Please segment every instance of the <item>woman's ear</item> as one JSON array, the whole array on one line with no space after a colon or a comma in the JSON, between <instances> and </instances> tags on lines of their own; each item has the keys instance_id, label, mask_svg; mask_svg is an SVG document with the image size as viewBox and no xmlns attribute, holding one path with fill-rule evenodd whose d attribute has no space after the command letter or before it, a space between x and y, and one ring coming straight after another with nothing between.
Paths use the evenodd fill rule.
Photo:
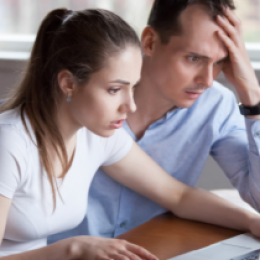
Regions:
<instances>
[{"instance_id":1,"label":"woman's ear","mask_svg":"<svg viewBox=\"0 0 260 260\"><path fill-rule=\"evenodd\" d=\"M158 35L155 31L151 26L147 26L143 31L141 37L141 42L143 53L147 56L151 56L152 53L154 49L156 40L158 40Z\"/></svg>"},{"instance_id":2,"label":"woman's ear","mask_svg":"<svg viewBox=\"0 0 260 260\"><path fill-rule=\"evenodd\" d=\"M64 94L64 95L69 96L71 97L73 92L75 91L75 87L76 87L73 80L73 76L72 73L67 70L63 70L59 72L57 78L59 87Z\"/></svg>"}]
</instances>

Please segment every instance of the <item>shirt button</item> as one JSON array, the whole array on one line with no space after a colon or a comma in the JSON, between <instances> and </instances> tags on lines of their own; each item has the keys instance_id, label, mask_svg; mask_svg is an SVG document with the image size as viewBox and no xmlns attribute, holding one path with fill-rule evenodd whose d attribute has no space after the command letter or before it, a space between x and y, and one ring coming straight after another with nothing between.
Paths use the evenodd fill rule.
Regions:
<instances>
[{"instance_id":1,"label":"shirt button","mask_svg":"<svg viewBox=\"0 0 260 260\"><path fill-rule=\"evenodd\" d=\"M120 228L122 228L126 226L126 222L125 221L120 224Z\"/></svg>"},{"instance_id":2,"label":"shirt button","mask_svg":"<svg viewBox=\"0 0 260 260\"><path fill-rule=\"evenodd\" d=\"M256 136L254 137L259 137L260 136L260 132L256 132L254 135Z\"/></svg>"}]
</instances>

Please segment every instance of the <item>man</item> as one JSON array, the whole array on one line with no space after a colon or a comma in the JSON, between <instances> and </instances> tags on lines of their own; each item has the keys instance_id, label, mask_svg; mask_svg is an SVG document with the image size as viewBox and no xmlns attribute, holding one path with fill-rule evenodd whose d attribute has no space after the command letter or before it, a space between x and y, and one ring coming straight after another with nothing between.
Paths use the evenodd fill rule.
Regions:
<instances>
[{"instance_id":1,"label":"man","mask_svg":"<svg viewBox=\"0 0 260 260\"><path fill-rule=\"evenodd\" d=\"M259 155L260 143L260 115L241 116L233 94L218 83L213 81L223 69L227 78L235 87L243 106L248 106L249 111L254 115L254 106L260 105L260 92L259 85L247 55L242 37L241 24L233 12L234 6L232 0L155 0L148 22L149 26L144 29L142 36L142 46L144 54L142 76L139 86L135 89L135 99L138 110L133 114L129 115L124 127L145 152L149 155L172 176L189 185L194 186L199 178L206 160L209 154L218 162L231 182L239 191L242 197L256 209L260 211L260 159ZM111 179L101 170L95 175L89 195L89 203L87 216L78 228L62 236L85 234L107 237L115 237L147 221L157 215L166 212L164 208L125 187Z\"/></svg>"}]
</instances>

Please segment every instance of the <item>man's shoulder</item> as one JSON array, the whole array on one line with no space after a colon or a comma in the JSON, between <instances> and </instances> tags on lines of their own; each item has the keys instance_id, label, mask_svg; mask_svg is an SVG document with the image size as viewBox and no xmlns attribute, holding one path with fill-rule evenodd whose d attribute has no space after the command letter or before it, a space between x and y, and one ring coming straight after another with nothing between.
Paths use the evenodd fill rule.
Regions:
<instances>
[{"instance_id":1,"label":"man's shoulder","mask_svg":"<svg viewBox=\"0 0 260 260\"><path fill-rule=\"evenodd\" d=\"M215 81L214 81L213 85L205 91L195 103L190 107L188 112L194 111L193 112L193 114L198 112L200 114L202 110L204 115L210 114L211 116L216 115L217 117L221 117L225 114L229 114L228 113L237 109L237 101L235 96L233 92L229 89L220 83Z\"/></svg>"},{"instance_id":2,"label":"man's shoulder","mask_svg":"<svg viewBox=\"0 0 260 260\"><path fill-rule=\"evenodd\" d=\"M234 93L229 89L220 83L216 81L214 81L213 85L204 92L199 99L197 105L202 106L212 107L219 108L227 106L226 108L230 107L228 106L232 106L237 102Z\"/></svg>"},{"instance_id":3,"label":"man's shoulder","mask_svg":"<svg viewBox=\"0 0 260 260\"><path fill-rule=\"evenodd\" d=\"M234 97L235 97L233 92L222 84L216 81L214 81L212 86L207 90L207 94L210 95L211 95L212 99L213 97L218 98L223 98L234 99Z\"/></svg>"}]
</instances>

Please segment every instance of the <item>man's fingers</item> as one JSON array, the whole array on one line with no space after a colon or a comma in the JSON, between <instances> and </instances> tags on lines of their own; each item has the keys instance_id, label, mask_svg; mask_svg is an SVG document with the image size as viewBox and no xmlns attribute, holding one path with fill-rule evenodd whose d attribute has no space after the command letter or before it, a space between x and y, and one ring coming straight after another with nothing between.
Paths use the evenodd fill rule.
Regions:
<instances>
[{"instance_id":1,"label":"man's fingers","mask_svg":"<svg viewBox=\"0 0 260 260\"><path fill-rule=\"evenodd\" d=\"M152 254L147 250L139 246L132 244L129 243L126 248L127 249L133 253L144 259L149 260L159 260L156 256Z\"/></svg>"},{"instance_id":2,"label":"man's fingers","mask_svg":"<svg viewBox=\"0 0 260 260\"><path fill-rule=\"evenodd\" d=\"M240 35L237 31L235 27L225 18L221 17L223 16L218 15L217 18L217 20L220 25L228 35L232 41L237 45L235 46L239 46L241 39L240 40Z\"/></svg>"},{"instance_id":3,"label":"man's fingers","mask_svg":"<svg viewBox=\"0 0 260 260\"><path fill-rule=\"evenodd\" d=\"M236 16L234 11L227 7L224 7L223 10L224 14L233 26L238 29L241 30L241 23L240 19Z\"/></svg>"},{"instance_id":4,"label":"man's fingers","mask_svg":"<svg viewBox=\"0 0 260 260\"><path fill-rule=\"evenodd\" d=\"M234 43L226 34L221 31L218 31L218 34L220 38L224 43L228 49L228 50L230 54L234 54L235 50L236 47Z\"/></svg>"}]
</instances>

